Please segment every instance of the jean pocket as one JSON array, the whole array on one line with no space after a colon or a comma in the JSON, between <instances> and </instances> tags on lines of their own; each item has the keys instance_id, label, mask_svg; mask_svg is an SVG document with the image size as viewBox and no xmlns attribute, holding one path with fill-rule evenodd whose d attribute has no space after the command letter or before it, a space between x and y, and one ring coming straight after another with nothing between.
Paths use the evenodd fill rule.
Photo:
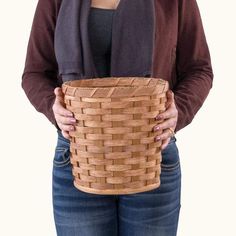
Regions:
<instances>
[{"instance_id":1,"label":"jean pocket","mask_svg":"<svg viewBox=\"0 0 236 236\"><path fill-rule=\"evenodd\" d=\"M176 144L176 139L174 135L169 142L167 146L163 151L162 149L162 158L161 167L163 171L169 171L174 170L178 168L180 164L179 153L178 148Z\"/></svg>"},{"instance_id":2,"label":"jean pocket","mask_svg":"<svg viewBox=\"0 0 236 236\"><path fill-rule=\"evenodd\" d=\"M53 165L56 167L62 167L67 166L70 162L70 145L69 141L62 136L61 132L58 132L58 137L57 144L55 149L53 161Z\"/></svg>"},{"instance_id":3,"label":"jean pocket","mask_svg":"<svg viewBox=\"0 0 236 236\"><path fill-rule=\"evenodd\" d=\"M63 167L69 164L70 162L70 148L68 147L63 147L57 146L55 149L54 157L53 159L53 163L55 167Z\"/></svg>"}]
</instances>

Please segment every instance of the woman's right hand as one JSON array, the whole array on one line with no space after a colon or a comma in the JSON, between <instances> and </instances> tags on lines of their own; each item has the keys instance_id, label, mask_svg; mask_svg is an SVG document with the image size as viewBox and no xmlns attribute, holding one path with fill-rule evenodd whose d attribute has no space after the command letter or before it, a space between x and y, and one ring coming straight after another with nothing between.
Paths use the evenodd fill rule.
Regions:
<instances>
[{"instance_id":1,"label":"woman's right hand","mask_svg":"<svg viewBox=\"0 0 236 236\"><path fill-rule=\"evenodd\" d=\"M56 87L54 90L56 97L55 101L52 107L56 121L58 125L62 132L62 135L66 138L70 140L71 138L70 134L69 136L69 131L74 131L75 128L74 125L76 123L76 119L73 117L73 113L65 108L66 107L64 101L64 95L62 91L61 87Z\"/></svg>"}]
</instances>

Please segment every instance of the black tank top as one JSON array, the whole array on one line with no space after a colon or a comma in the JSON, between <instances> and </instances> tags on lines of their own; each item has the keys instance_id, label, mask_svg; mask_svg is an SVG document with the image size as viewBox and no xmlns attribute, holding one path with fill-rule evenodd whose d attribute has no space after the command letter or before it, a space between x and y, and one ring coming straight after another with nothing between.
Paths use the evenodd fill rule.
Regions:
<instances>
[{"instance_id":1,"label":"black tank top","mask_svg":"<svg viewBox=\"0 0 236 236\"><path fill-rule=\"evenodd\" d=\"M109 77L110 75L110 62L111 50L112 30L112 26L113 14L115 10L116 9L105 9L93 7L90 7L90 12L88 21L89 37L91 48L92 53L94 61L99 77Z\"/></svg>"}]
</instances>

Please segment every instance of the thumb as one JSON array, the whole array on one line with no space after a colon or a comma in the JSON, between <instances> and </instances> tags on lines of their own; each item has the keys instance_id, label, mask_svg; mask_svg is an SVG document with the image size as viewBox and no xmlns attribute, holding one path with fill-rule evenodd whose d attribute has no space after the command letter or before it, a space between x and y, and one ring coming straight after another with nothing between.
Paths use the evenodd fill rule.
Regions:
<instances>
[{"instance_id":1,"label":"thumb","mask_svg":"<svg viewBox=\"0 0 236 236\"><path fill-rule=\"evenodd\" d=\"M169 97L169 99L174 99L174 94L172 90L168 90L167 93L167 97Z\"/></svg>"},{"instance_id":2,"label":"thumb","mask_svg":"<svg viewBox=\"0 0 236 236\"><path fill-rule=\"evenodd\" d=\"M168 90L166 96L167 94L167 98L166 107L169 107L174 101L174 93L170 90Z\"/></svg>"},{"instance_id":3,"label":"thumb","mask_svg":"<svg viewBox=\"0 0 236 236\"><path fill-rule=\"evenodd\" d=\"M61 87L57 87L54 89L54 93L56 96L56 100L60 101L58 102L64 101L63 97L64 97Z\"/></svg>"}]
</instances>

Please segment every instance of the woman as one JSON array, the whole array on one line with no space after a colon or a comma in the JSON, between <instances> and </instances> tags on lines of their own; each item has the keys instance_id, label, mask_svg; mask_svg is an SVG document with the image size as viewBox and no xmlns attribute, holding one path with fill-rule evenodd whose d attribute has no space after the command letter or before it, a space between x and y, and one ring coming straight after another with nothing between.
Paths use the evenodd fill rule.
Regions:
<instances>
[{"instance_id":1,"label":"woman","mask_svg":"<svg viewBox=\"0 0 236 236\"><path fill-rule=\"evenodd\" d=\"M174 134L189 124L202 105L212 86L213 77L210 56L196 0L176 0L172 1L160 0L95 0L87 1L39 0L34 18L28 45L26 61L22 79L22 86L31 102L38 111L43 113L57 129L58 139L53 162L53 201L55 225L58 235L100 235L104 236L109 235L150 235L161 235L172 236L176 235L180 208L181 176L179 155ZM162 134L156 137L156 141L162 141L162 163L161 184L159 188L142 193L126 195L99 195L82 192L74 187L69 156L69 131L74 129L75 120L71 112L65 108L61 86L63 81L93 76L98 77L121 76L135 76L158 77L168 80L170 85L167 110L158 116L157 120L165 119L163 123L155 126L153 130L163 130Z\"/></svg>"}]
</instances>

